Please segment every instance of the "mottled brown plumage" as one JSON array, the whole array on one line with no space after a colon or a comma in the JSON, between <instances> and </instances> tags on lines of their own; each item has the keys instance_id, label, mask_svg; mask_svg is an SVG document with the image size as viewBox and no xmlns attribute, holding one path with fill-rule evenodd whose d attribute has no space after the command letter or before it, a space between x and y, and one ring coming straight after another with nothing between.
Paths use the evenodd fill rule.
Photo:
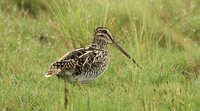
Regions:
<instances>
[{"instance_id":1,"label":"mottled brown plumage","mask_svg":"<svg viewBox=\"0 0 200 111\"><path fill-rule=\"evenodd\" d=\"M93 36L93 41L86 48L82 48L76 49L68 53L62 57L57 61L51 64L50 69L50 70L46 75L46 77L49 77L53 75L57 75L59 77L64 79L65 78L69 83L73 83L78 81L81 83L87 83L92 81L95 80L102 75L108 66L109 64L109 50L107 46L109 44L113 44L123 53L130 59L130 55L117 44L114 40L111 33L107 28L103 27L98 27L95 32ZM133 62L135 62L134 59Z\"/></svg>"}]
</instances>

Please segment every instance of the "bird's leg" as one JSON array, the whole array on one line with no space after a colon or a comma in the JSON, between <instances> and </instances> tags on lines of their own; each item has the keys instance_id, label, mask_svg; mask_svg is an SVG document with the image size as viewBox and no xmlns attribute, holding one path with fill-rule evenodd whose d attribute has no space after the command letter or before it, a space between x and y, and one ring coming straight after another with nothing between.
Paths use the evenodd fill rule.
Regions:
<instances>
[{"instance_id":1,"label":"bird's leg","mask_svg":"<svg viewBox=\"0 0 200 111\"><path fill-rule=\"evenodd\" d=\"M81 89L81 93L85 92L84 88L80 86L82 85L81 84L79 80L77 79L76 78L76 83L74 84L79 85L77 86Z\"/></svg>"},{"instance_id":2,"label":"bird's leg","mask_svg":"<svg viewBox=\"0 0 200 111\"><path fill-rule=\"evenodd\" d=\"M86 91L81 87L81 83L78 79L77 77L76 79L74 74L73 76L75 80L75 84L74 82L73 87L76 85L78 85L78 87L82 90L80 92L82 93Z\"/></svg>"},{"instance_id":3,"label":"bird's leg","mask_svg":"<svg viewBox=\"0 0 200 111\"><path fill-rule=\"evenodd\" d=\"M91 110L90 109L90 89L87 90L88 95L87 102L87 111Z\"/></svg>"},{"instance_id":4,"label":"bird's leg","mask_svg":"<svg viewBox=\"0 0 200 111\"><path fill-rule=\"evenodd\" d=\"M67 88L66 79L66 75L64 73L64 92L65 96L64 99L64 103L65 109L67 109L68 103L68 96L69 92Z\"/></svg>"}]
</instances>

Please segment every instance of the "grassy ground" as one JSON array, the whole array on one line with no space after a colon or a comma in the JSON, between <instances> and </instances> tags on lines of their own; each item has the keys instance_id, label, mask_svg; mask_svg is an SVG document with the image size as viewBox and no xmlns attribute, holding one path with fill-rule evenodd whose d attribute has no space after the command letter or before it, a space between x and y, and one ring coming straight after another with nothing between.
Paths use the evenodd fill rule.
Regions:
<instances>
[{"instance_id":1,"label":"grassy ground","mask_svg":"<svg viewBox=\"0 0 200 111\"><path fill-rule=\"evenodd\" d=\"M52 0L54 1L46 0L16 0L6 1L0 1L0 93L0 110L8 111L23 110L59 111L64 109L63 103L64 99L63 86L63 81L55 77L49 78L44 78L43 74L48 70L48 66L54 61L67 52L75 48L82 47L88 44L92 38L92 34L96 27L100 26L104 26L108 27L119 42L139 63L143 67L143 71L139 69L123 55L112 46L110 46L111 56L111 62L109 67L103 76L96 81L90 84L85 84L81 86L87 91L81 93L79 87L68 85L69 89L69 105L68 110L81 111L96 111L100 110L105 111L130 111L151 110L155 111L168 110L184 110L188 111L192 110L196 111L200 110L200 80L199 76L200 72L200 21L200 9L200 0L178 0L174 1L158 0L153 1L143 0L139 1L135 0L127 0L123 1L117 0L113 1L103 0L99 1L87 0L77 0L76 2L72 0Z\"/></svg>"}]
</instances>

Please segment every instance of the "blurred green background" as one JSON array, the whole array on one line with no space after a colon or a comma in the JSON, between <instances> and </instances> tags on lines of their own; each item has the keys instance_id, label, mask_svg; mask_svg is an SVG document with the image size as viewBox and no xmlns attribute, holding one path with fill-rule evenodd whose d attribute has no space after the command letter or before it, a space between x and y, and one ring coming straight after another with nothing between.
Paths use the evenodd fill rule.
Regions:
<instances>
[{"instance_id":1,"label":"blurred green background","mask_svg":"<svg viewBox=\"0 0 200 111\"><path fill-rule=\"evenodd\" d=\"M151 110L155 111L166 110L196 111L200 109L200 80L199 76L200 72L200 0L123 0L125 1L117 0L1 0L0 3L0 96L0 110L7 111L26 110L56 111L65 110L63 104L64 99L63 86L63 81L55 77L50 78L46 78L42 75L47 71L50 64L69 51L75 48L84 47L92 40L93 31L100 26L104 26L110 29L115 38L136 60L143 68L143 71L137 67L117 50L114 46L109 46L111 55L111 63L104 75L96 81L90 84L81 85L87 92L81 92L79 87L75 86L69 84L69 111L138 111L142 110L146 111Z\"/></svg>"}]
</instances>

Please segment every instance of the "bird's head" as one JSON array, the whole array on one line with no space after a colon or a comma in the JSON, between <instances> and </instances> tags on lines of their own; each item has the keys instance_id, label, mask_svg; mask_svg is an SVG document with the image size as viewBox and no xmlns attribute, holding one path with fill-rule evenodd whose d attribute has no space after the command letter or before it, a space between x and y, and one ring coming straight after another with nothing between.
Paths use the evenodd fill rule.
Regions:
<instances>
[{"instance_id":1,"label":"bird's head","mask_svg":"<svg viewBox=\"0 0 200 111\"><path fill-rule=\"evenodd\" d=\"M131 58L131 56L126 52L128 51L126 51L115 41L113 36L108 28L104 27L99 27L95 30L93 42L97 42L101 41L102 43L102 41L107 44L114 44L114 46L118 49L126 56L130 59L133 59L132 60L136 65L142 69L135 61L133 58Z\"/></svg>"},{"instance_id":2,"label":"bird's head","mask_svg":"<svg viewBox=\"0 0 200 111\"><path fill-rule=\"evenodd\" d=\"M104 41L104 43L109 44L114 44L115 48L116 47L125 55L130 59L131 59L130 55L127 53L128 52L124 50L114 39L109 29L105 27L98 27L95 31L94 36L94 40L93 41L95 42Z\"/></svg>"},{"instance_id":3,"label":"bird's head","mask_svg":"<svg viewBox=\"0 0 200 111\"><path fill-rule=\"evenodd\" d=\"M99 40L102 41L103 41L108 44L112 44L114 40L112 35L109 29L105 27L99 27L95 30L94 37L94 41L98 42Z\"/></svg>"}]
</instances>

